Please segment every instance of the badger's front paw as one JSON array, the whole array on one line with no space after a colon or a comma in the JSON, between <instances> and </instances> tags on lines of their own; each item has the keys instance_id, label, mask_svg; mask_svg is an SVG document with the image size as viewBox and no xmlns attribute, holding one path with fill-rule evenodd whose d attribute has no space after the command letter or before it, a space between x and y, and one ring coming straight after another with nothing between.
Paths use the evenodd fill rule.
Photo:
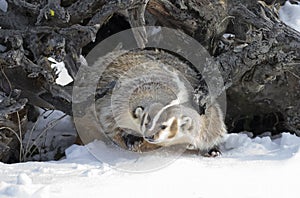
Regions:
<instances>
[{"instance_id":1,"label":"badger's front paw","mask_svg":"<svg viewBox=\"0 0 300 198\"><path fill-rule=\"evenodd\" d=\"M139 141L141 140L137 141L136 141L132 144L128 145L128 150L135 152L142 153L142 151L141 147L143 143L143 141Z\"/></svg>"},{"instance_id":2,"label":"badger's front paw","mask_svg":"<svg viewBox=\"0 0 300 198\"><path fill-rule=\"evenodd\" d=\"M133 135L128 134L125 136L123 136L124 141L128 150L135 152L142 152L141 150L141 146L143 143L143 139L142 137L138 137Z\"/></svg>"}]
</instances>

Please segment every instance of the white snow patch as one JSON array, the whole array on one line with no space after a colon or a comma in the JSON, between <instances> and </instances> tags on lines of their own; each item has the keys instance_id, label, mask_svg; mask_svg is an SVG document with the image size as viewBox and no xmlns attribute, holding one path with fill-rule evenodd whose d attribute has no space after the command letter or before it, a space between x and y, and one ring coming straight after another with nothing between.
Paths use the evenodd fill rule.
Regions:
<instances>
[{"instance_id":1,"label":"white snow patch","mask_svg":"<svg viewBox=\"0 0 300 198\"><path fill-rule=\"evenodd\" d=\"M159 26L155 27L157 26L153 26L151 29L152 31L150 33L151 36L155 35L161 32L161 27Z\"/></svg>"},{"instance_id":2,"label":"white snow patch","mask_svg":"<svg viewBox=\"0 0 300 198\"><path fill-rule=\"evenodd\" d=\"M228 33L224 33L223 36L223 38L227 39L231 39L235 38L235 35L233 34Z\"/></svg>"},{"instance_id":3,"label":"white snow patch","mask_svg":"<svg viewBox=\"0 0 300 198\"><path fill-rule=\"evenodd\" d=\"M60 85L64 86L72 82L73 82L73 78L69 75L68 71L65 66L64 62L58 62L52 58L50 57L47 59L55 64L51 64L51 68L54 69L54 68L56 69L56 73L58 76L56 80L56 83Z\"/></svg>"},{"instance_id":4,"label":"white snow patch","mask_svg":"<svg viewBox=\"0 0 300 198\"><path fill-rule=\"evenodd\" d=\"M6 46L0 44L0 52L4 52L7 48ZM1 26L0 28L1 30Z\"/></svg>"},{"instance_id":5,"label":"white snow patch","mask_svg":"<svg viewBox=\"0 0 300 198\"><path fill-rule=\"evenodd\" d=\"M34 197L49 197L53 198L64 197L142 197L178 197L201 198L238 198L242 197L253 198L263 198L267 197L276 198L288 197L293 198L299 198L298 188L300 157L299 153L300 143L300 138L294 135L283 133L281 138L273 140L269 137L251 139L245 134L229 134L225 139L226 141L223 146L223 154L216 158L206 158L193 154L185 153L168 166L155 171L136 174L120 171L114 168L118 164L129 164L133 165L131 159L126 156L106 156L112 163L104 163L95 159L88 150L101 144L104 152L107 148L100 142L93 142L86 146L72 145L66 152L66 159L54 162L31 162L7 165L0 162L0 197L8 198L15 197L21 198ZM153 162L150 155L144 158L146 165ZM172 159L172 154L164 157Z\"/></svg>"},{"instance_id":6,"label":"white snow patch","mask_svg":"<svg viewBox=\"0 0 300 198\"><path fill-rule=\"evenodd\" d=\"M286 1L284 5L279 9L279 14L280 20L281 20L286 24L296 30L300 32L300 5L299 1L298 4L291 4L290 1Z\"/></svg>"},{"instance_id":7,"label":"white snow patch","mask_svg":"<svg viewBox=\"0 0 300 198\"><path fill-rule=\"evenodd\" d=\"M17 184L22 185L28 185L32 184L32 180L31 179L27 174L23 173L22 172L19 176L18 174L17 183Z\"/></svg>"},{"instance_id":8,"label":"white snow patch","mask_svg":"<svg viewBox=\"0 0 300 198\"><path fill-rule=\"evenodd\" d=\"M0 0L0 10L4 11L2 12L7 12L8 6L8 4L6 0Z\"/></svg>"}]
</instances>

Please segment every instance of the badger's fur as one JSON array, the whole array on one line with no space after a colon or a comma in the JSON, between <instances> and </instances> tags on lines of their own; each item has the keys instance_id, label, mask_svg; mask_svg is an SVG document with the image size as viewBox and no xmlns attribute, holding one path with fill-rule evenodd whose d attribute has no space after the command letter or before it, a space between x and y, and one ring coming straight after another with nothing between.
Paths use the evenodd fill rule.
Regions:
<instances>
[{"instance_id":1,"label":"badger's fur","mask_svg":"<svg viewBox=\"0 0 300 198\"><path fill-rule=\"evenodd\" d=\"M213 103L210 107L207 108L205 114L200 115L198 109L199 105L194 99L193 92L199 84L199 73L169 54L162 52L153 51L147 54L140 52L131 52L121 56L116 60L112 62L102 75L99 81L98 86L102 91L95 103L97 115L102 131L119 146L137 151L141 151L150 150L159 146L167 146L177 144L190 144L189 148L193 148L208 151L218 145L226 132L226 128L224 124L222 112L217 103ZM128 138L129 137L138 137L136 143L132 143ZM153 57L148 55L152 53Z\"/></svg>"}]
</instances>

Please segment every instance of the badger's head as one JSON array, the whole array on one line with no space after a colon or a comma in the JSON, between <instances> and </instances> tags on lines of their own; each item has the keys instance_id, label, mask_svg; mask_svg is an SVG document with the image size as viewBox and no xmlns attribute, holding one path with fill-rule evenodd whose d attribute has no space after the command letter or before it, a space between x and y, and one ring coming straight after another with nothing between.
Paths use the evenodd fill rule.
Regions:
<instances>
[{"instance_id":1,"label":"badger's head","mask_svg":"<svg viewBox=\"0 0 300 198\"><path fill-rule=\"evenodd\" d=\"M190 144L193 138L194 132L199 129L198 122L200 115L194 110L190 108L179 105L170 105L164 106L160 104L155 103L144 109L141 118L141 130L144 135L145 140L152 144L156 144L162 146L168 146L178 144Z\"/></svg>"}]
</instances>

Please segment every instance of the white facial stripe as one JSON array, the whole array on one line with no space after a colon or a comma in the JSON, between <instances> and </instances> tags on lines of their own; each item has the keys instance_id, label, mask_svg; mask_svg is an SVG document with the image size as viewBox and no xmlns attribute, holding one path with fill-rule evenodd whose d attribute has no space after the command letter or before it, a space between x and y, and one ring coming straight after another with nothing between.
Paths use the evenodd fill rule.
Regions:
<instances>
[{"instance_id":1,"label":"white facial stripe","mask_svg":"<svg viewBox=\"0 0 300 198\"><path fill-rule=\"evenodd\" d=\"M156 123L163 112L163 111L172 106L179 105L180 103L181 102L177 99L172 101L171 102L171 103L162 108L155 116L153 119L152 125L150 129L149 129L150 131L154 130L154 129L156 125Z\"/></svg>"},{"instance_id":2,"label":"white facial stripe","mask_svg":"<svg viewBox=\"0 0 300 198\"><path fill-rule=\"evenodd\" d=\"M175 79L173 79L177 85L179 89L179 94L178 92L177 96L180 100L182 104L183 103L189 100L187 96L189 96L188 91L187 93L187 88L182 80L179 78L178 73L174 72L173 72L175 75Z\"/></svg>"},{"instance_id":3,"label":"white facial stripe","mask_svg":"<svg viewBox=\"0 0 300 198\"><path fill-rule=\"evenodd\" d=\"M184 81L181 78L180 80L179 74L177 70L170 70L170 68L165 66L166 65L162 64L162 68L166 70L167 72L168 73L173 75L171 76L175 78L171 78L173 82L175 82L179 89L179 92L176 94L180 101L179 102L181 101L181 103L187 102L189 100L188 96L189 96L188 90L184 82L185 81L188 82L184 77ZM171 104L173 102L172 100Z\"/></svg>"},{"instance_id":4,"label":"white facial stripe","mask_svg":"<svg viewBox=\"0 0 300 198\"><path fill-rule=\"evenodd\" d=\"M148 116L148 113L144 113L144 115L142 116L141 125L141 129L143 134L146 130L145 123L146 122L148 121L146 120Z\"/></svg>"}]
</instances>

